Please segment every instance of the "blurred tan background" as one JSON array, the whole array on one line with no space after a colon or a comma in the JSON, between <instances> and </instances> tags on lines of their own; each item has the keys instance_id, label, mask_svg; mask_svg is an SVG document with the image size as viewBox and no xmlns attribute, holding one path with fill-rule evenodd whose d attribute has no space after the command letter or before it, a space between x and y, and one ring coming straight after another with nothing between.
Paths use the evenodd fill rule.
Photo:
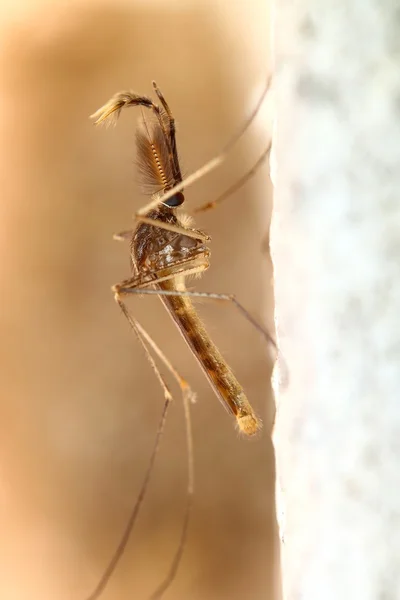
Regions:
<instances>
[{"instance_id":1,"label":"blurred tan background","mask_svg":"<svg viewBox=\"0 0 400 600\"><path fill-rule=\"evenodd\" d=\"M152 78L157 80L177 118L179 148L184 171L188 174L220 150L254 105L269 70L268 1L114 2L20 2L2 5L1 13L1 258L1 288L0 592L1 600L83 600L91 592L113 552L137 494L151 450L163 402L162 394L147 362L113 300L109 286L130 275L128 245L112 241L113 232L131 227L131 214L144 203L135 183L134 148L135 110L125 111L116 129L95 129L87 117L115 92L126 88L150 95ZM265 425L262 437L251 441L239 438L229 417L222 408L157 298L130 299L132 310L198 392L198 401L193 410L196 475L196 492L187 548L177 579L166 595L170 599L272 599L278 597L274 495L274 461L270 436L274 413L269 384L271 363L261 338L230 306L203 303L199 308L210 332L235 371ZM177 391L147 499L126 553L102 598L106 599L147 598L167 572L179 538L186 491L186 451L182 405ZM197 225L212 235L212 267L197 285L198 290L234 293L246 307L272 327L271 266L262 244L268 231L270 188L266 164L248 185L218 209L197 217ZM254 126L223 167L187 191L187 210L218 195L252 164L267 142L266 127Z\"/></svg>"}]
</instances>

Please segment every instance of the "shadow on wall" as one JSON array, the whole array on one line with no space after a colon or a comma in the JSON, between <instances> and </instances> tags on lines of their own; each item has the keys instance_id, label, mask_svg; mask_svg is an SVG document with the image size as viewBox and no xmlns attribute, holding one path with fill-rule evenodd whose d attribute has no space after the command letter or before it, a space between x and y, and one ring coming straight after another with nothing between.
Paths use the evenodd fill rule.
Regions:
<instances>
[{"instance_id":1,"label":"shadow on wall","mask_svg":"<svg viewBox=\"0 0 400 600\"><path fill-rule=\"evenodd\" d=\"M95 8L53 9L7 29L3 38L2 128L2 265L1 356L3 368L2 423L1 531L4 555L0 563L0 598L82 600L93 588L116 545L143 477L162 407L162 394L146 361L113 302L109 286L129 275L128 247L111 241L112 232L130 227L130 215L143 203L134 180L134 127L138 114L127 111L116 130L96 130L87 117L116 91L129 87L146 94L151 93L151 80L156 78L177 116L183 164L189 172L222 147L248 109L239 101L247 95L231 70L244 49L225 45L222 26L200 6L184 10ZM184 562L169 599L273 598L275 529L273 499L274 472L272 448L268 438L272 416L272 400L265 409L270 370L261 340L232 308L224 306L199 307L214 337L267 424L263 437L251 443L237 437L231 419L224 413L156 298L137 300L133 310L200 394L193 411L197 476L195 506ZM182 407L175 402L146 504L128 549L103 598L146 598L167 572L179 535L185 499L186 463ZM259 250L267 225L260 222L265 200L265 179L247 185L244 196L197 221L213 235L213 265L199 289L235 293L254 314L262 314L266 258ZM191 202L213 198L249 165L251 145L233 155L228 165L190 191Z\"/></svg>"}]
</instances>

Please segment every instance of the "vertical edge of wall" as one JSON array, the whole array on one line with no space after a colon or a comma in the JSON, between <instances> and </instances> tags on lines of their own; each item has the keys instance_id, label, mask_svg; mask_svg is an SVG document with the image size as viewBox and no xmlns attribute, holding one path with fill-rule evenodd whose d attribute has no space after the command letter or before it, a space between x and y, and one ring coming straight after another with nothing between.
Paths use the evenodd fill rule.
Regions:
<instances>
[{"instance_id":1,"label":"vertical edge of wall","mask_svg":"<svg viewBox=\"0 0 400 600\"><path fill-rule=\"evenodd\" d=\"M274 0L275 122L273 152L274 205L271 229L271 249L274 266L277 329L280 348L288 370L288 379L276 389L277 415L274 435L278 477L277 507L282 539L282 572L284 597L288 600L400 599L400 391L400 9L395 1L334 2L330 0Z\"/></svg>"}]
</instances>

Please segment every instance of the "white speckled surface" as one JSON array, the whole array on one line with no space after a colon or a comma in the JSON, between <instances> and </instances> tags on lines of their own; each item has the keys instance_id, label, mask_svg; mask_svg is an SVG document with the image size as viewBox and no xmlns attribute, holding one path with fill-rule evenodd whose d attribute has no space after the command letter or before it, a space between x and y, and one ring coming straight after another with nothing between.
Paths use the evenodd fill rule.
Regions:
<instances>
[{"instance_id":1,"label":"white speckled surface","mask_svg":"<svg viewBox=\"0 0 400 600\"><path fill-rule=\"evenodd\" d=\"M277 417L274 439L277 455L279 485L278 512L282 514L284 594L288 600L394 600L400 598L400 400L398 391L400 376L400 9L395 1L320 2L281 0L275 7L276 98L277 116L274 152L276 160L274 213L271 231L271 244L275 271L276 309L281 349L290 371L289 385L277 394Z\"/></svg>"}]
</instances>

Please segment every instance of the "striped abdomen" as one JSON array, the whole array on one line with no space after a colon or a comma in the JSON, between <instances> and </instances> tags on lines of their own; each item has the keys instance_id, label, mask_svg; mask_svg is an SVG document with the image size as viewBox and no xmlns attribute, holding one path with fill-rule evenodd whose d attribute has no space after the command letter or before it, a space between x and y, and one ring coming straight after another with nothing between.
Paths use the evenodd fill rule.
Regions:
<instances>
[{"instance_id":1,"label":"striped abdomen","mask_svg":"<svg viewBox=\"0 0 400 600\"><path fill-rule=\"evenodd\" d=\"M215 392L222 403L236 418L239 429L247 435L253 435L260 429L261 423L254 413L248 401L242 388L221 354L209 337L202 322L197 314L189 297L159 295L168 310L188 345L197 359ZM158 284L159 289L185 291L183 284L177 286L172 279Z\"/></svg>"}]
</instances>

